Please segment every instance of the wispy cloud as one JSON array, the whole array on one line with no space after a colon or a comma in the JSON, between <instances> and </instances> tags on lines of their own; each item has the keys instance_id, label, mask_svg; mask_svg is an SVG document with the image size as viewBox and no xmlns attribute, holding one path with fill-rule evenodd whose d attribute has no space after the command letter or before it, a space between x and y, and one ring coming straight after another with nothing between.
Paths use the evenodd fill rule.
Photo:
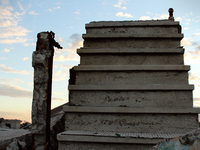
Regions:
<instances>
[{"instance_id":1,"label":"wispy cloud","mask_svg":"<svg viewBox=\"0 0 200 150\"><path fill-rule=\"evenodd\" d=\"M198 98L193 98L194 106L195 107L200 107L200 97L196 97Z\"/></svg>"},{"instance_id":2,"label":"wispy cloud","mask_svg":"<svg viewBox=\"0 0 200 150\"><path fill-rule=\"evenodd\" d=\"M26 29L21 26L18 25L18 22L21 21L22 17L25 13L25 9L23 7L20 3L21 2L17 2L17 4L22 12L13 11L15 10L10 6L9 6L8 2L6 3L3 1L1 1L0 10L1 11L0 16L0 28L1 26L0 35L1 35L0 39L0 43L12 44L13 43L23 43L27 41L27 38L22 37L25 36L26 36L29 31L30 33L30 31Z\"/></svg>"},{"instance_id":3,"label":"wispy cloud","mask_svg":"<svg viewBox=\"0 0 200 150\"><path fill-rule=\"evenodd\" d=\"M15 97L28 98L32 98L32 91L21 88L22 87L12 85L0 84L0 95L3 96Z\"/></svg>"},{"instance_id":4,"label":"wispy cloud","mask_svg":"<svg viewBox=\"0 0 200 150\"><path fill-rule=\"evenodd\" d=\"M150 20L152 19L148 16L142 16L138 19L141 20Z\"/></svg>"},{"instance_id":5,"label":"wispy cloud","mask_svg":"<svg viewBox=\"0 0 200 150\"><path fill-rule=\"evenodd\" d=\"M23 70L16 70L10 67L6 67L6 65L2 64L0 64L0 72L12 73L16 74L20 74L24 75L31 74L30 72Z\"/></svg>"},{"instance_id":6,"label":"wispy cloud","mask_svg":"<svg viewBox=\"0 0 200 150\"><path fill-rule=\"evenodd\" d=\"M65 82L68 78L69 74L69 69L73 67L73 65L63 65L59 64L61 65L54 65L54 68L59 68L59 70L54 73L53 77L53 81L61 81L65 80Z\"/></svg>"},{"instance_id":7,"label":"wispy cloud","mask_svg":"<svg viewBox=\"0 0 200 150\"><path fill-rule=\"evenodd\" d=\"M194 43L192 38L183 38L181 41L181 46L192 46Z\"/></svg>"},{"instance_id":8,"label":"wispy cloud","mask_svg":"<svg viewBox=\"0 0 200 150\"><path fill-rule=\"evenodd\" d=\"M29 60L31 58L25 57L24 56L23 61Z\"/></svg>"},{"instance_id":9,"label":"wispy cloud","mask_svg":"<svg viewBox=\"0 0 200 150\"><path fill-rule=\"evenodd\" d=\"M10 52L10 50L6 48L1 51L2 52L7 52L5 53Z\"/></svg>"},{"instance_id":10,"label":"wispy cloud","mask_svg":"<svg viewBox=\"0 0 200 150\"><path fill-rule=\"evenodd\" d=\"M195 32L192 36L196 37L196 36L200 35L200 32L196 33Z\"/></svg>"},{"instance_id":11,"label":"wispy cloud","mask_svg":"<svg viewBox=\"0 0 200 150\"><path fill-rule=\"evenodd\" d=\"M74 12L74 14L80 14L80 10L76 10L78 11Z\"/></svg>"},{"instance_id":12,"label":"wispy cloud","mask_svg":"<svg viewBox=\"0 0 200 150\"><path fill-rule=\"evenodd\" d=\"M192 72L189 72L189 80L194 80L192 81L196 80L200 80L200 75L199 77L196 73Z\"/></svg>"},{"instance_id":13,"label":"wispy cloud","mask_svg":"<svg viewBox=\"0 0 200 150\"><path fill-rule=\"evenodd\" d=\"M181 17L177 17L176 16L175 21L181 21L183 19Z\"/></svg>"},{"instance_id":14,"label":"wispy cloud","mask_svg":"<svg viewBox=\"0 0 200 150\"><path fill-rule=\"evenodd\" d=\"M113 5L115 6L113 7L121 8L122 9L126 9L126 7L123 7L120 5L125 4L126 4L126 1L124 0L118 0L118 3Z\"/></svg>"},{"instance_id":15,"label":"wispy cloud","mask_svg":"<svg viewBox=\"0 0 200 150\"><path fill-rule=\"evenodd\" d=\"M160 20L164 19L168 19L168 16L170 15L166 14L161 14L163 15L156 14L156 17L153 17L154 20L158 20L162 19Z\"/></svg>"},{"instance_id":16,"label":"wispy cloud","mask_svg":"<svg viewBox=\"0 0 200 150\"><path fill-rule=\"evenodd\" d=\"M40 14L35 12L35 11L30 11L29 14L33 15L37 15Z\"/></svg>"},{"instance_id":17,"label":"wispy cloud","mask_svg":"<svg viewBox=\"0 0 200 150\"><path fill-rule=\"evenodd\" d=\"M52 12L53 10L60 9L59 5L58 7L55 7L51 9L48 9L48 11Z\"/></svg>"},{"instance_id":18,"label":"wispy cloud","mask_svg":"<svg viewBox=\"0 0 200 150\"><path fill-rule=\"evenodd\" d=\"M51 99L54 101L65 101L66 103L67 99L54 97Z\"/></svg>"},{"instance_id":19,"label":"wispy cloud","mask_svg":"<svg viewBox=\"0 0 200 150\"><path fill-rule=\"evenodd\" d=\"M12 84L21 83L25 83L25 81L21 81L23 80L17 78L11 79L6 79L0 78L0 83L3 84Z\"/></svg>"},{"instance_id":20,"label":"wispy cloud","mask_svg":"<svg viewBox=\"0 0 200 150\"><path fill-rule=\"evenodd\" d=\"M131 18L134 17L130 14L126 13L125 14L122 12L118 12L116 15L116 16L121 17L126 17Z\"/></svg>"},{"instance_id":21,"label":"wispy cloud","mask_svg":"<svg viewBox=\"0 0 200 150\"><path fill-rule=\"evenodd\" d=\"M76 53L76 49L82 47L83 45L83 38L82 40L81 35L77 34L72 34L70 38L70 40L73 42L69 43L68 42L67 48L65 48L62 50L58 50L55 54L54 60L57 61L67 61L72 60L77 61L79 60L79 56ZM64 54L65 53L67 54Z\"/></svg>"},{"instance_id":22,"label":"wispy cloud","mask_svg":"<svg viewBox=\"0 0 200 150\"><path fill-rule=\"evenodd\" d=\"M24 121L24 120L30 122L31 122L31 112L29 109L28 111L23 113L15 112L9 112L11 111L8 112L0 111L0 116L6 119L18 119Z\"/></svg>"}]
</instances>

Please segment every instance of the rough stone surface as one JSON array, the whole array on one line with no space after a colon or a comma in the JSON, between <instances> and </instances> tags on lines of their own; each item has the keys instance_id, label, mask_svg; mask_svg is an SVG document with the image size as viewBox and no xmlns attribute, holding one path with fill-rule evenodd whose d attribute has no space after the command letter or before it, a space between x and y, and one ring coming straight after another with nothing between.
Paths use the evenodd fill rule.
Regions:
<instances>
[{"instance_id":1,"label":"rough stone surface","mask_svg":"<svg viewBox=\"0 0 200 150\"><path fill-rule=\"evenodd\" d=\"M81 65L182 65L184 64L183 59L183 55L181 54L159 54L118 54L89 54L87 55L82 55L81 58Z\"/></svg>"},{"instance_id":2,"label":"rough stone surface","mask_svg":"<svg viewBox=\"0 0 200 150\"><path fill-rule=\"evenodd\" d=\"M49 59L51 56L51 51L49 50L44 50L42 51L37 51L33 52L32 59L32 65L34 68L34 89L33 93L32 112L32 133L40 134L44 134L46 131L46 124L47 102L47 98L48 78L49 77L48 72Z\"/></svg>"},{"instance_id":3,"label":"rough stone surface","mask_svg":"<svg viewBox=\"0 0 200 150\"><path fill-rule=\"evenodd\" d=\"M117 39L88 39L84 41L84 47L101 48L110 48L127 47L139 48L150 47L160 47L167 48L176 47L180 47L180 40L178 39L129 39L131 38L123 39L124 38L120 39L115 38Z\"/></svg>"},{"instance_id":4,"label":"rough stone surface","mask_svg":"<svg viewBox=\"0 0 200 150\"><path fill-rule=\"evenodd\" d=\"M128 33L139 34L165 34L163 33L172 34L177 34L178 32L178 26L171 26L171 27L169 26L165 28L161 27L151 27L147 28L145 27L141 27L137 26L139 27L114 27L100 28L102 27L96 28L88 28L87 30L87 34L124 34Z\"/></svg>"},{"instance_id":5,"label":"rough stone surface","mask_svg":"<svg viewBox=\"0 0 200 150\"><path fill-rule=\"evenodd\" d=\"M192 95L192 91L70 91L70 105L83 106L102 106L113 107L117 107L121 105L124 106L124 105L130 107L142 107L146 106L151 107L187 107L192 108L193 106Z\"/></svg>"},{"instance_id":6,"label":"rough stone surface","mask_svg":"<svg viewBox=\"0 0 200 150\"><path fill-rule=\"evenodd\" d=\"M93 131L102 132L100 131L122 132L131 132L152 133L186 133L197 128L199 126L196 114L110 114L96 113L98 114L90 113L68 113L66 114L65 123L65 130L74 130Z\"/></svg>"},{"instance_id":7,"label":"rough stone surface","mask_svg":"<svg viewBox=\"0 0 200 150\"><path fill-rule=\"evenodd\" d=\"M166 139L161 142L160 142L150 150L161 150L165 149L168 150L166 149L181 150L199 150L200 148L200 128L197 129L186 134L182 136L174 138L175 139Z\"/></svg>"},{"instance_id":8,"label":"rough stone surface","mask_svg":"<svg viewBox=\"0 0 200 150\"><path fill-rule=\"evenodd\" d=\"M32 57L32 65L34 68L34 87L32 105L32 124L33 144L33 149L38 150L44 150L46 146L46 140L47 132L46 134L47 120L47 106L49 94L48 92L49 88L50 80L49 69L50 61L51 61L54 49L53 48L52 41L54 41L53 38L49 32L42 32L38 34L38 39L37 44L36 51L33 52Z\"/></svg>"},{"instance_id":9,"label":"rough stone surface","mask_svg":"<svg viewBox=\"0 0 200 150\"><path fill-rule=\"evenodd\" d=\"M87 72L79 71L81 72L76 72L76 85L87 84L101 85L106 84L152 84L150 83L159 84L188 84L188 72L186 71L183 72L179 71L125 71L115 71L109 72L111 71L102 72L98 71L98 72L91 71Z\"/></svg>"},{"instance_id":10,"label":"rough stone surface","mask_svg":"<svg viewBox=\"0 0 200 150\"><path fill-rule=\"evenodd\" d=\"M114 53L124 54L128 53L129 54L160 54L182 54L184 53L184 49L182 47L168 48L155 48L157 47L150 48L152 47L140 48L125 47L111 48L87 48L83 47L76 50L79 55L84 54L110 54Z\"/></svg>"}]
</instances>

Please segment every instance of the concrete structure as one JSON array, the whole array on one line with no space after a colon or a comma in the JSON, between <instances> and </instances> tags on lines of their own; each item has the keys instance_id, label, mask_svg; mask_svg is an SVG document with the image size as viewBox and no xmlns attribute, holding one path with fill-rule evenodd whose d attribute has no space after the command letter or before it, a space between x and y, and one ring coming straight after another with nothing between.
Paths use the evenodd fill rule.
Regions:
<instances>
[{"instance_id":1,"label":"concrete structure","mask_svg":"<svg viewBox=\"0 0 200 150\"><path fill-rule=\"evenodd\" d=\"M86 34L83 34L84 43L84 47L77 50L77 52L80 56L80 65L74 67L70 70L69 91L69 105L63 107L65 114L65 132L60 133L57 137L59 144L59 150L86 150L90 149L97 150L113 150L130 149L145 150L151 147L164 138L174 138L197 128L199 124L197 118L200 110L193 107L193 98L192 93L194 86L188 84L188 73L190 66L184 65L184 48L180 46L180 42L183 37L179 23L172 20L161 20L157 21L126 21L92 22L86 25Z\"/></svg>"},{"instance_id":2,"label":"concrete structure","mask_svg":"<svg viewBox=\"0 0 200 150\"><path fill-rule=\"evenodd\" d=\"M4 128L15 129L20 129L20 124L22 121L21 120L13 119L8 119L0 118L0 127Z\"/></svg>"}]
</instances>

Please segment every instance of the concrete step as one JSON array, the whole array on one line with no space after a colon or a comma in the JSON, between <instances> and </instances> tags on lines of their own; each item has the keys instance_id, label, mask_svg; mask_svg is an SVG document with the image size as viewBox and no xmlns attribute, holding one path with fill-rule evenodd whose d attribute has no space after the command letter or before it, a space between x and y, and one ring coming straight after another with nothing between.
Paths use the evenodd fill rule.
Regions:
<instances>
[{"instance_id":1,"label":"concrete step","mask_svg":"<svg viewBox=\"0 0 200 150\"><path fill-rule=\"evenodd\" d=\"M164 108L163 112L162 108L154 108L156 109L149 112L144 112L153 108L149 108L147 109L143 108L139 108L133 109L135 108L130 108L126 110L126 108L121 109L119 108L111 108L111 109L103 107L101 108L94 107L92 108L88 107L82 108L74 107L76 108L65 108L65 131L70 130L92 131L99 132L127 132L136 133L140 132L144 133L184 133L188 132L197 128L199 124L197 119L199 110L186 109L184 113L182 109L175 110ZM87 108L89 110L83 110ZM103 112L104 109L107 112ZM172 112L169 111L172 110ZM180 110L180 112L177 111Z\"/></svg>"},{"instance_id":2,"label":"concrete step","mask_svg":"<svg viewBox=\"0 0 200 150\"><path fill-rule=\"evenodd\" d=\"M180 41L182 36L178 38L137 38L139 39L135 38L110 38L112 37L106 38L92 38L92 37L85 39L83 45L85 46L83 47L98 48L111 48L128 47L138 48L151 47L168 48L176 47L180 47Z\"/></svg>"},{"instance_id":3,"label":"concrete step","mask_svg":"<svg viewBox=\"0 0 200 150\"><path fill-rule=\"evenodd\" d=\"M75 106L71 106L67 105L63 107L63 111L66 113L105 113L114 114L118 113L123 114L145 114L149 113L154 114L199 114L200 112L200 108L179 107L142 107L125 107L121 106L117 107L93 107Z\"/></svg>"},{"instance_id":4,"label":"concrete step","mask_svg":"<svg viewBox=\"0 0 200 150\"><path fill-rule=\"evenodd\" d=\"M109 65L111 66L105 65L82 65L80 66L76 66L72 69L75 71L74 75L75 81L74 79L76 85L92 84L96 85L111 84L188 84L188 71L190 70L190 66L184 66L178 65L180 66L156 65L146 65L148 66L142 65Z\"/></svg>"},{"instance_id":5,"label":"concrete step","mask_svg":"<svg viewBox=\"0 0 200 150\"><path fill-rule=\"evenodd\" d=\"M83 65L184 65L184 63L183 54L174 53L166 54L162 54L154 53L156 54L150 53L139 53L136 54L132 53L122 53L124 54L118 53L109 53L105 54L101 53L97 54L98 53L95 53L91 54L87 54L81 55L80 60L80 64Z\"/></svg>"},{"instance_id":6,"label":"concrete step","mask_svg":"<svg viewBox=\"0 0 200 150\"><path fill-rule=\"evenodd\" d=\"M67 150L65 149L74 150L81 150L79 149L86 150L90 149L101 150L120 150L125 148L129 150L134 150L132 149L141 150L145 150L153 147L154 144L156 144L165 138L173 138L183 135L181 134L175 134L177 133L171 134L166 134L146 133L134 133L104 132L98 132L78 131L66 131L57 135L57 138L59 142L59 150Z\"/></svg>"},{"instance_id":7,"label":"concrete step","mask_svg":"<svg viewBox=\"0 0 200 150\"><path fill-rule=\"evenodd\" d=\"M71 91L89 91L87 90L94 91L128 91L174 91L190 91L194 90L194 85L169 85L155 84L137 85L133 84L125 85L126 84L118 85L111 85L107 84L109 85L69 85L68 88Z\"/></svg>"},{"instance_id":8,"label":"concrete step","mask_svg":"<svg viewBox=\"0 0 200 150\"><path fill-rule=\"evenodd\" d=\"M192 95L193 85L107 85L103 86L89 85L69 85L69 101L70 105L81 106L103 106L116 107L120 106L137 107L189 107L193 108L193 102Z\"/></svg>"},{"instance_id":9,"label":"concrete step","mask_svg":"<svg viewBox=\"0 0 200 150\"><path fill-rule=\"evenodd\" d=\"M146 21L145 22L131 21L128 22L126 21L122 22L92 22L88 24L86 24L86 28L87 34L104 34L108 35L119 34L134 34L138 35L153 34L176 34L181 33L181 28L179 24L179 22L168 22Z\"/></svg>"},{"instance_id":10,"label":"concrete step","mask_svg":"<svg viewBox=\"0 0 200 150\"><path fill-rule=\"evenodd\" d=\"M188 65L108 65L99 65L95 66L91 65L81 65L77 66L74 66L74 70L77 71L89 71L87 72L94 71L98 71L102 72L107 71L188 71L190 70L190 66Z\"/></svg>"},{"instance_id":11,"label":"concrete step","mask_svg":"<svg viewBox=\"0 0 200 150\"><path fill-rule=\"evenodd\" d=\"M85 85L92 84L96 85L113 84L188 84L188 72L186 71L160 71L126 71L128 72L122 71L106 71L102 72L98 71L89 71L85 72L81 71L77 71L79 72L76 72L75 83L77 85Z\"/></svg>"},{"instance_id":12,"label":"concrete step","mask_svg":"<svg viewBox=\"0 0 200 150\"><path fill-rule=\"evenodd\" d=\"M184 52L184 51L183 47L171 48L134 48L130 47L122 48L123 47L117 48L92 48L82 47L84 48L77 49L77 53L80 55L85 54L113 54L117 53L124 54L133 54L131 53L136 54L183 54Z\"/></svg>"},{"instance_id":13,"label":"concrete step","mask_svg":"<svg viewBox=\"0 0 200 150\"><path fill-rule=\"evenodd\" d=\"M118 39L128 39L126 38L131 39L177 39L181 40L183 38L183 34L177 34L161 33L158 34L154 33L148 33L140 32L138 33L126 33L122 34L124 33L112 34L84 34L83 33L82 38L86 40L87 39L111 39L109 38L113 39L117 38Z\"/></svg>"},{"instance_id":14,"label":"concrete step","mask_svg":"<svg viewBox=\"0 0 200 150\"><path fill-rule=\"evenodd\" d=\"M136 150L146 150L151 148L163 139L156 139L136 138L130 138L110 137L106 137L88 136L68 135L67 136L65 132L57 135L57 138L59 142L59 146L58 150L102 150L123 150L121 149L131 150L135 149Z\"/></svg>"},{"instance_id":15,"label":"concrete step","mask_svg":"<svg viewBox=\"0 0 200 150\"><path fill-rule=\"evenodd\" d=\"M116 27L148 27L146 28L151 27L159 27L163 26L163 28L168 27L179 26L179 22L177 21L162 20L156 21L158 20L146 20L144 21L103 21L95 22L91 22L85 25L86 29L87 30L91 28L101 28L105 27L104 28L114 27L118 28Z\"/></svg>"}]
</instances>

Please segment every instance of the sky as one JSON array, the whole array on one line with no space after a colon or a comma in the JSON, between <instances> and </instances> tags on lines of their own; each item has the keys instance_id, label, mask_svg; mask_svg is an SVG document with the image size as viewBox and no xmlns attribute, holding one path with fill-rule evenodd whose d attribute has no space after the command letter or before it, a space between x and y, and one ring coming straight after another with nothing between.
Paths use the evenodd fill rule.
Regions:
<instances>
[{"instance_id":1,"label":"sky","mask_svg":"<svg viewBox=\"0 0 200 150\"><path fill-rule=\"evenodd\" d=\"M79 64L79 57L76 53L76 49L83 46L82 34L86 33L85 26L88 23L92 21L104 21L147 20L168 19L168 9L173 7L175 21L179 21L182 27L182 33L185 35L180 45L185 47L185 53L184 57L185 65L190 65L191 69L189 73L189 83L195 85L195 90L193 91L194 103L194 107L200 107L200 42L200 12L199 8L200 4L200 0L83 0L42 0L0 0L0 118L2 117L6 119L18 119L31 122L32 92L33 94L33 80L32 53L36 50L37 33L45 31L51 31L55 32L55 39L64 48L61 50L55 48L53 76L52 99L52 109L67 102L68 102L68 89L69 69L74 66Z\"/></svg>"}]
</instances>

